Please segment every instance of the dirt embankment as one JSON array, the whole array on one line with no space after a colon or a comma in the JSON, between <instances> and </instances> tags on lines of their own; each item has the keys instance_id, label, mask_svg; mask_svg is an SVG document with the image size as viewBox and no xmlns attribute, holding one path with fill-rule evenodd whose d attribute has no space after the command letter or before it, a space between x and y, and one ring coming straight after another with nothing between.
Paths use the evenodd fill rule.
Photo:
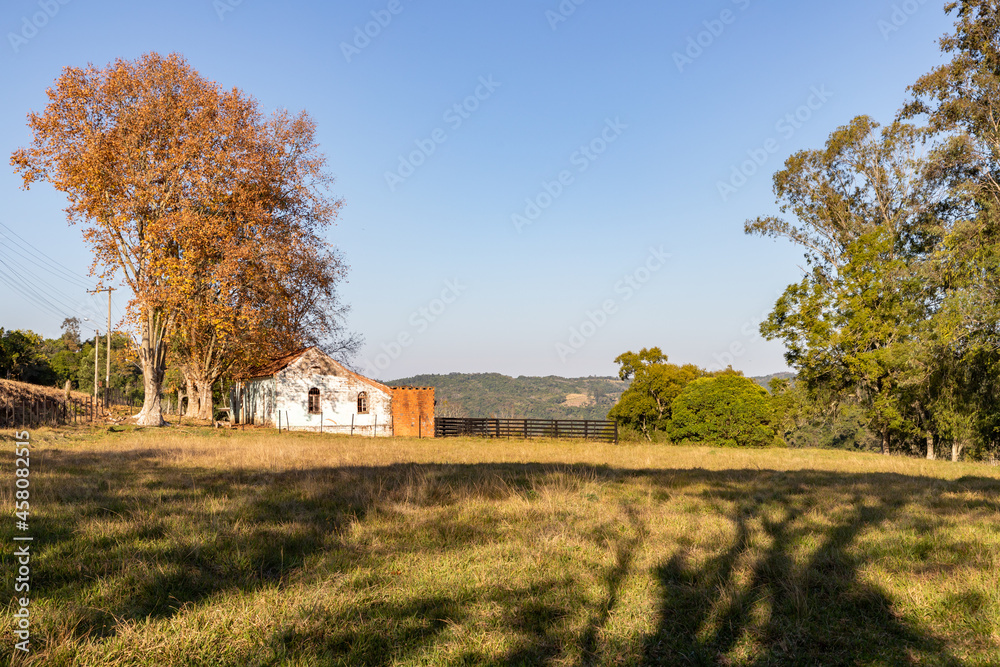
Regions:
<instances>
[{"instance_id":1,"label":"dirt embankment","mask_svg":"<svg viewBox=\"0 0 1000 667\"><path fill-rule=\"evenodd\" d=\"M47 387L23 382L0 379L0 403L7 402L20 403L21 401L40 400L44 398L51 400L65 400L65 391L55 387ZM78 400L88 400L92 395L83 392L71 391L71 398Z\"/></svg>"}]
</instances>

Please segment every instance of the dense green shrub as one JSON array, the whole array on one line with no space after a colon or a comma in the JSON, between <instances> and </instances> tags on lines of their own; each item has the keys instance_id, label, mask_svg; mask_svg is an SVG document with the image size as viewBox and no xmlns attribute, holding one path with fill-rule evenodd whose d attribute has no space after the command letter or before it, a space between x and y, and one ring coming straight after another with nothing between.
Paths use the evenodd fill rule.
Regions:
<instances>
[{"instance_id":1,"label":"dense green shrub","mask_svg":"<svg viewBox=\"0 0 1000 667\"><path fill-rule=\"evenodd\" d=\"M630 351L616 357L615 362L620 365L619 378L631 383L608 414L608 418L616 421L624 428L640 432L646 440L653 441L655 432L664 432L669 425L671 404L688 383L707 374L702 369L690 364L682 366L667 363L668 358L658 347L644 348L637 354Z\"/></svg>"},{"instance_id":2,"label":"dense green shrub","mask_svg":"<svg viewBox=\"0 0 1000 667\"><path fill-rule=\"evenodd\" d=\"M674 442L691 441L731 446L761 447L776 444L773 401L767 391L751 380L735 373L730 372L711 377L698 379L687 385L673 402L669 434Z\"/></svg>"}]
</instances>

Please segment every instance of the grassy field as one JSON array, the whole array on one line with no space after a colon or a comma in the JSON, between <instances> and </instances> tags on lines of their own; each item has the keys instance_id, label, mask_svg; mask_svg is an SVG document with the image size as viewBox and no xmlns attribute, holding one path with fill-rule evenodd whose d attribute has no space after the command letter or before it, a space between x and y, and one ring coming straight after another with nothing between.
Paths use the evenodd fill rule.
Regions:
<instances>
[{"instance_id":1,"label":"grassy field","mask_svg":"<svg viewBox=\"0 0 1000 667\"><path fill-rule=\"evenodd\" d=\"M536 441L375 439L175 428L160 430L43 430L33 433L31 527L36 552L32 564L32 651L26 656L13 650L13 605L8 603L0 629L0 663L48 665L536 665L999 665L1000 652L1000 468L816 450L733 451L708 448ZM9 546L13 535L13 443L7 431L0 494L7 518L0 523L0 539ZM12 596L15 564L7 547L1 565L3 590Z\"/></svg>"}]
</instances>

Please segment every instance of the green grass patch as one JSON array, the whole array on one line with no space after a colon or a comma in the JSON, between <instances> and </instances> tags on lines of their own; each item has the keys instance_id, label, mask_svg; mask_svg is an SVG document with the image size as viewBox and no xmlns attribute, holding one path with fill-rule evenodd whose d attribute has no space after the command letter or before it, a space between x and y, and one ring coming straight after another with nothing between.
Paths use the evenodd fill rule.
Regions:
<instances>
[{"instance_id":1,"label":"green grass patch","mask_svg":"<svg viewBox=\"0 0 1000 667\"><path fill-rule=\"evenodd\" d=\"M733 450L576 442L384 439L169 428L119 431L47 430L33 434L31 529L33 544L31 653L15 652L11 602L0 625L0 662L30 665L648 665L1000 665L1000 471L992 467L817 450ZM3 590L12 592L15 565L8 548L0 561ZM8 474L0 492L5 507L13 508L13 478ZM12 544L12 519L0 523L0 540Z\"/></svg>"}]
</instances>

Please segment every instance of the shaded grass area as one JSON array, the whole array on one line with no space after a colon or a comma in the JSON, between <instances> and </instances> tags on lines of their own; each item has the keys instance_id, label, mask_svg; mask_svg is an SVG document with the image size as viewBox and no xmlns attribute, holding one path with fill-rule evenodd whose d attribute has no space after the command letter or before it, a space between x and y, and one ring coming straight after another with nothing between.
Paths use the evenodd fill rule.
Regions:
<instances>
[{"instance_id":1,"label":"shaded grass area","mask_svg":"<svg viewBox=\"0 0 1000 667\"><path fill-rule=\"evenodd\" d=\"M997 469L842 453L744 452L646 445L618 447L582 443L383 440L207 431L39 432L32 460L32 530L36 551L32 566L32 653L16 656L9 612L0 627L0 659L20 665L259 665L518 664L815 665L1000 664L1000 482ZM5 550L1 566L4 590L12 591L14 564ZM4 482L0 497L11 508L12 484ZM0 525L0 538L10 544L12 521Z\"/></svg>"}]
</instances>

